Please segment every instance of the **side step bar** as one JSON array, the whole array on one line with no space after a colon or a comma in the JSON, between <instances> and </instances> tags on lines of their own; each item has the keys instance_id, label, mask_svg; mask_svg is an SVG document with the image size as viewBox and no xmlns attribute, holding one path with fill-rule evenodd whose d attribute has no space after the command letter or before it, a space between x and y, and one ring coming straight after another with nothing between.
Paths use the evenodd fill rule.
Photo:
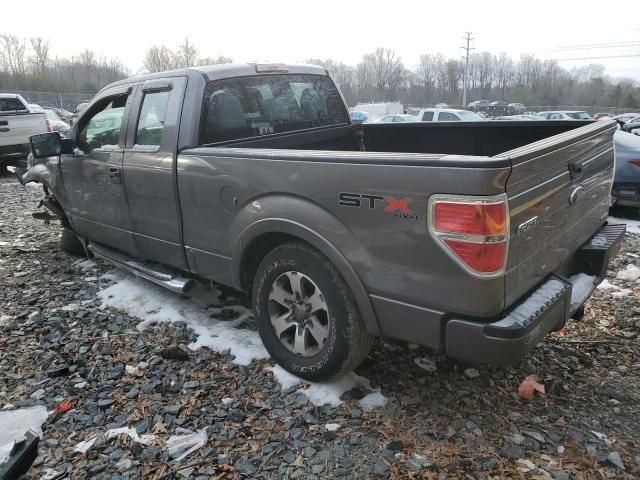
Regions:
<instances>
[{"instance_id":1,"label":"side step bar","mask_svg":"<svg viewBox=\"0 0 640 480\"><path fill-rule=\"evenodd\" d=\"M120 267L138 276L146 279L176 293L184 293L193 287L195 283L193 279L183 278L162 265L152 262L144 262L136 259L109 247L92 242L90 242L87 247L94 255Z\"/></svg>"}]
</instances>

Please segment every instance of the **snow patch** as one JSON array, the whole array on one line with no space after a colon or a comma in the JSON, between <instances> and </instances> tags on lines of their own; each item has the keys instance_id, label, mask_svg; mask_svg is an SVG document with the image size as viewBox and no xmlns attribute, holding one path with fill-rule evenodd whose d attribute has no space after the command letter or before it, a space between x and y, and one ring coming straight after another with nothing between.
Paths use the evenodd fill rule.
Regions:
<instances>
[{"instance_id":1,"label":"snow patch","mask_svg":"<svg viewBox=\"0 0 640 480\"><path fill-rule=\"evenodd\" d=\"M618 272L616 276L616 279L628 281L632 282L640 279L640 268L639 268L632 264L628 264L625 269Z\"/></svg>"},{"instance_id":2,"label":"snow patch","mask_svg":"<svg viewBox=\"0 0 640 480\"><path fill-rule=\"evenodd\" d=\"M223 321L211 318L211 314L218 314L221 308L207 308L207 305L218 303L218 291L207 291L203 285L197 284L189 294L191 298L187 299L151 283L120 271L113 271L103 276L109 276L115 283L99 291L98 295L102 302L101 308L111 307L121 309L142 320L136 328L141 331L152 323L166 322L170 323L183 322L193 329L198 339L188 346L194 351L200 347L207 347L222 354L228 352L235 357L234 364L249 365L251 361L268 359L269 355L263 345L257 332L240 328L253 313L243 306L226 306L239 314L238 318L228 321ZM306 384L309 388L300 388L298 391L308 396L310 401L316 405L326 405L337 406L342 403L341 397L343 393L357 387L371 391L370 381L351 372L339 379L325 383L307 382L277 366L266 368L272 372L284 390L296 385ZM365 410L384 405L385 399L378 390L361 399L361 407Z\"/></svg>"},{"instance_id":3,"label":"snow patch","mask_svg":"<svg viewBox=\"0 0 640 480\"><path fill-rule=\"evenodd\" d=\"M377 408L384 406L386 402L386 398L378 391L376 391L367 395L359 401L361 408L366 411L371 411Z\"/></svg>"},{"instance_id":4,"label":"snow patch","mask_svg":"<svg viewBox=\"0 0 640 480\"><path fill-rule=\"evenodd\" d=\"M634 235L640 235L640 221L638 220L625 219L613 217L608 217L608 223L615 224L626 224L627 226L626 233Z\"/></svg>"},{"instance_id":5,"label":"snow patch","mask_svg":"<svg viewBox=\"0 0 640 480\"><path fill-rule=\"evenodd\" d=\"M300 388L296 391L307 396L312 403L317 406L328 405L335 407L339 406L342 402L341 397L344 393L357 387L366 390L371 389L369 380L354 373L350 372L342 377L328 382L308 382L288 372L278 365L266 368L273 373L275 379L282 385L282 389L285 390L302 383L308 385L308 388ZM373 392L360 400L361 406L365 410L371 406L371 409L384 404L384 397L378 392Z\"/></svg>"},{"instance_id":6,"label":"snow patch","mask_svg":"<svg viewBox=\"0 0 640 480\"><path fill-rule=\"evenodd\" d=\"M595 276L590 276L584 273L580 273L569 278L573 286L572 289L571 299L570 303L573 305L581 305L587 300L594 287Z\"/></svg>"},{"instance_id":7,"label":"snow patch","mask_svg":"<svg viewBox=\"0 0 640 480\"><path fill-rule=\"evenodd\" d=\"M611 283L606 279L596 288L604 290L613 290L610 296L617 297L622 297L627 296L631 294L631 290L620 287Z\"/></svg>"},{"instance_id":8,"label":"snow patch","mask_svg":"<svg viewBox=\"0 0 640 480\"><path fill-rule=\"evenodd\" d=\"M241 365L249 365L254 359L267 359L269 356L262 344L258 334L253 331L238 328L252 313L242 306L226 307L237 311L240 317L232 321L225 322L210 317L210 313L217 313L215 308L207 310L206 304L217 303L218 291L208 292L202 285L198 285L188 294L193 296L188 300L160 287L130 275L119 272L112 276L117 282L97 293L103 303L102 308L107 306L124 310L143 320L137 327L141 331L152 323L169 322L167 323L184 322L193 329L198 337L196 341L188 346L193 351L200 347L206 347L221 353L228 352L235 357L234 362Z\"/></svg>"},{"instance_id":9,"label":"snow patch","mask_svg":"<svg viewBox=\"0 0 640 480\"><path fill-rule=\"evenodd\" d=\"M9 457L15 441L23 439L25 434L29 430L33 430L42 438L42 432L41 427L48 417L48 412L44 406L35 406L35 407L13 410L0 411L0 441L0 465L4 463Z\"/></svg>"}]
</instances>

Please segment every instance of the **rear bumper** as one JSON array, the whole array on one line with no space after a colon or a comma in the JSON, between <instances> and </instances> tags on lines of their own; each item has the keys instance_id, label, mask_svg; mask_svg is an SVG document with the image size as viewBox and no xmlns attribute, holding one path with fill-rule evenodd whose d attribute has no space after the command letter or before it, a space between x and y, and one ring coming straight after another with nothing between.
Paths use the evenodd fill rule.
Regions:
<instances>
[{"instance_id":1,"label":"rear bumper","mask_svg":"<svg viewBox=\"0 0 640 480\"><path fill-rule=\"evenodd\" d=\"M626 225L605 225L574 255L572 270L573 274L570 279L552 275L511 309L500 320L490 323L454 318L447 322L445 334L445 348L448 356L464 361L502 365L514 363L526 355L550 331L560 329L571 316L581 307L605 276L608 263L619 251L626 229Z\"/></svg>"},{"instance_id":2,"label":"rear bumper","mask_svg":"<svg viewBox=\"0 0 640 480\"><path fill-rule=\"evenodd\" d=\"M612 195L614 198L616 204L621 206L640 207L640 182L630 183L631 182L623 183L614 183L612 189Z\"/></svg>"}]
</instances>

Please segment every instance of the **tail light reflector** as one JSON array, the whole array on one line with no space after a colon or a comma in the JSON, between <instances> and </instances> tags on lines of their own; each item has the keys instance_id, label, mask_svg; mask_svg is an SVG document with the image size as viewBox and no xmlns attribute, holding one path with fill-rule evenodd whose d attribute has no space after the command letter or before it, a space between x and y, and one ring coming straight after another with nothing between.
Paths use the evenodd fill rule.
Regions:
<instances>
[{"instance_id":1,"label":"tail light reflector","mask_svg":"<svg viewBox=\"0 0 640 480\"><path fill-rule=\"evenodd\" d=\"M640 159L636 160L629 160L629 164L630 163L636 166L640 167Z\"/></svg>"},{"instance_id":2,"label":"tail light reflector","mask_svg":"<svg viewBox=\"0 0 640 480\"><path fill-rule=\"evenodd\" d=\"M508 252L509 234L509 214L506 194L489 197L481 197L446 195L435 195L429 199L428 227L431 234L439 244L455 261L473 275L480 277L494 277L504 274Z\"/></svg>"},{"instance_id":3,"label":"tail light reflector","mask_svg":"<svg viewBox=\"0 0 640 480\"><path fill-rule=\"evenodd\" d=\"M49 133L53 132L53 130L52 126L51 121L47 119L48 120L45 120L47 131Z\"/></svg>"}]
</instances>

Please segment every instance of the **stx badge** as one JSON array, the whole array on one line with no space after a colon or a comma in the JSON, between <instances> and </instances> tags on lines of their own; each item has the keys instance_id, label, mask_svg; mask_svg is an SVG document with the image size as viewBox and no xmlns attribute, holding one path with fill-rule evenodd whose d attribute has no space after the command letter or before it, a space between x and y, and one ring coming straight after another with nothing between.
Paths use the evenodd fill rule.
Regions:
<instances>
[{"instance_id":1,"label":"stx badge","mask_svg":"<svg viewBox=\"0 0 640 480\"><path fill-rule=\"evenodd\" d=\"M397 199L391 196L387 196L363 194L343 192L339 194L339 205L346 207L353 207L357 208L363 206L367 207L370 209L376 209L382 206L379 202L387 201L387 204L384 208L384 212L393 213L395 217L405 220L418 220L418 216L413 214L413 211L409 208L409 204L413 202L413 198L407 198Z\"/></svg>"}]
</instances>

